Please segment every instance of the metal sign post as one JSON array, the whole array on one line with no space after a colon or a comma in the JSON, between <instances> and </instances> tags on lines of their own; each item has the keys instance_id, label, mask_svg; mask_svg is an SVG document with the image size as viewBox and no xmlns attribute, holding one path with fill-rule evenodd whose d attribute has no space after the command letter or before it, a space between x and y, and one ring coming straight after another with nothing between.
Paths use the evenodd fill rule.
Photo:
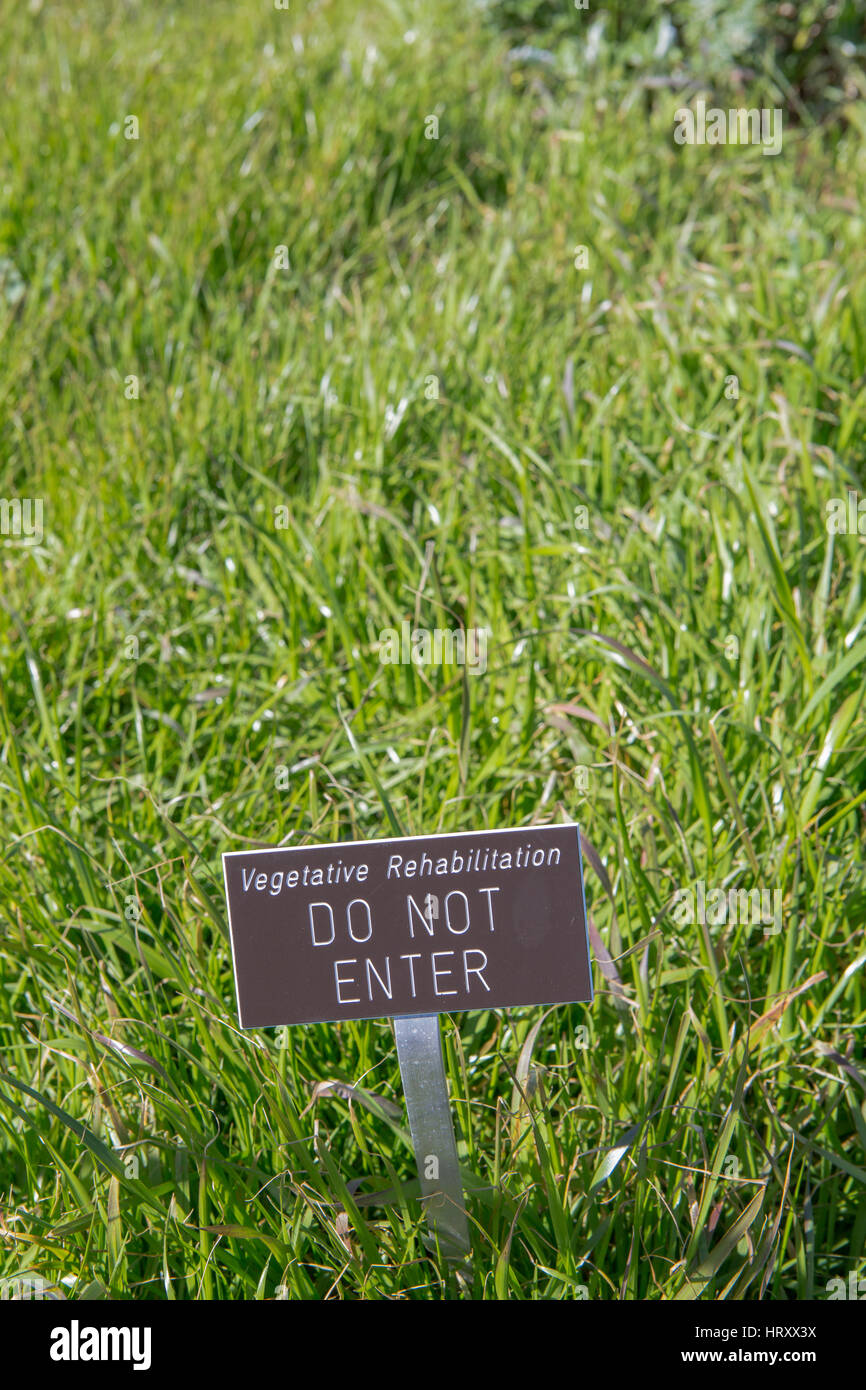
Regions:
<instances>
[{"instance_id":1,"label":"metal sign post","mask_svg":"<svg viewBox=\"0 0 866 1390\"><path fill-rule=\"evenodd\" d=\"M468 1224L444 1067L438 1014L397 1017L393 1019L397 1051L424 1205L430 1228L431 1240L448 1260L461 1261L471 1253Z\"/></svg>"},{"instance_id":2,"label":"metal sign post","mask_svg":"<svg viewBox=\"0 0 866 1390\"><path fill-rule=\"evenodd\" d=\"M412 1139L432 1245L457 1268L471 1253L468 1221L447 1089L438 1019L440 1013L591 1001L593 993L578 825L560 824L228 852L223 862L240 1025L244 1029L392 1017Z\"/></svg>"}]
</instances>

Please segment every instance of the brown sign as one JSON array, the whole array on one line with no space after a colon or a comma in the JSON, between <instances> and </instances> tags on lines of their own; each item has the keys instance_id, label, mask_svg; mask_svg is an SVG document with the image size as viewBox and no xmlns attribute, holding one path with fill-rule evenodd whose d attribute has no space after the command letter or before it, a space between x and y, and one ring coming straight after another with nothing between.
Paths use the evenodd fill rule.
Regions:
<instances>
[{"instance_id":1,"label":"brown sign","mask_svg":"<svg viewBox=\"0 0 866 1390\"><path fill-rule=\"evenodd\" d=\"M578 826L559 825L227 853L223 859L240 1020L243 1028L593 1000Z\"/></svg>"}]
</instances>

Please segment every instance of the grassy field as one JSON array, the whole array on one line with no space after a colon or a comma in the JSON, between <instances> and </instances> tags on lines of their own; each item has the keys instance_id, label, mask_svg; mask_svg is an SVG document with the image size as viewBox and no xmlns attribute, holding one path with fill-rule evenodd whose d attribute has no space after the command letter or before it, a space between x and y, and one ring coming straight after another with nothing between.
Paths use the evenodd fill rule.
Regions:
<instances>
[{"instance_id":1,"label":"grassy field","mask_svg":"<svg viewBox=\"0 0 866 1390\"><path fill-rule=\"evenodd\" d=\"M856 101L831 120L786 123L783 151L674 144L678 92L583 77L507 56L510 40L461 4L367 3L120 5L4 5L0 112L0 439L3 498L43 500L42 539L0 538L0 1279L32 1273L67 1298L529 1299L826 1298L829 1281L863 1270L865 1237L866 785L864 536L827 528L833 498L866 502L866 117ZM597 987L595 1005L473 1013L442 1020L446 1062L470 1201L475 1264L462 1284L428 1252L390 1022L239 1032L219 857L225 849L563 821L582 823ZM382 665L378 634L403 622L488 630L487 670ZM697 888L778 893L775 924L687 921L682 894Z\"/></svg>"}]
</instances>

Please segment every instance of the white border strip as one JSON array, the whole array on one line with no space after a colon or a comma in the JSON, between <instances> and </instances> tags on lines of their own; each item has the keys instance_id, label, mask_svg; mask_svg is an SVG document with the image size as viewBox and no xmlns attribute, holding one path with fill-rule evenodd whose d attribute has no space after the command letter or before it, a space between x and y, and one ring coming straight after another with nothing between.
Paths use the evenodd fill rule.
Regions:
<instances>
[{"instance_id":1,"label":"white border strip","mask_svg":"<svg viewBox=\"0 0 866 1390\"><path fill-rule=\"evenodd\" d=\"M227 913L235 988L238 1022L241 1029L245 1028L241 1007L239 989L239 977L236 963L235 950L235 940L231 914L230 897L228 888L227 867L225 861L228 856L224 854L223 859L224 889L225 893Z\"/></svg>"},{"instance_id":2,"label":"white border strip","mask_svg":"<svg viewBox=\"0 0 866 1390\"><path fill-rule=\"evenodd\" d=\"M349 841L339 841L304 845L284 846L224 852L222 856L223 860L240 855L246 855L301 852L306 852L317 849L328 849L332 851L348 846L374 844L383 844L410 841L424 841L496 834L501 833L542 833L548 831L575 828L580 830L579 823L562 823L532 826L503 827L459 832L441 832L425 835L384 837L379 839L364 839Z\"/></svg>"}]
</instances>

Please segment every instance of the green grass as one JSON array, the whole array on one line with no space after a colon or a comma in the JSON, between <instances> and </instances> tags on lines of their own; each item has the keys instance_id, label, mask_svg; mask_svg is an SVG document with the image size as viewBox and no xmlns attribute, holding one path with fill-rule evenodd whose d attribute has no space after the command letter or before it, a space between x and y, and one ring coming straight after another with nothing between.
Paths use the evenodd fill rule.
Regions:
<instances>
[{"instance_id":1,"label":"green grass","mask_svg":"<svg viewBox=\"0 0 866 1390\"><path fill-rule=\"evenodd\" d=\"M826 502L866 487L866 260L863 108L828 126L786 125L783 153L674 145L675 92L638 93L620 105L598 88L509 67L501 43L461 5L393 4L106 6L4 6L0 104L0 436L3 496L44 498L42 544L0 546L0 933L0 1277L33 1271L75 1298L576 1298L815 1298L864 1263L866 947L863 537L826 531ZM595 956L596 1004L446 1017L442 1028L458 1138L471 1198L474 1272L459 1290L444 1263L428 1254L389 1021L238 1032L219 858L224 849L562 821L582 822ZM488 628L488 672L381 665L377 634L402 620ZM781 891L784 929L679 922L675 894L697 884Z\"/></svg>"}]
</instances>

